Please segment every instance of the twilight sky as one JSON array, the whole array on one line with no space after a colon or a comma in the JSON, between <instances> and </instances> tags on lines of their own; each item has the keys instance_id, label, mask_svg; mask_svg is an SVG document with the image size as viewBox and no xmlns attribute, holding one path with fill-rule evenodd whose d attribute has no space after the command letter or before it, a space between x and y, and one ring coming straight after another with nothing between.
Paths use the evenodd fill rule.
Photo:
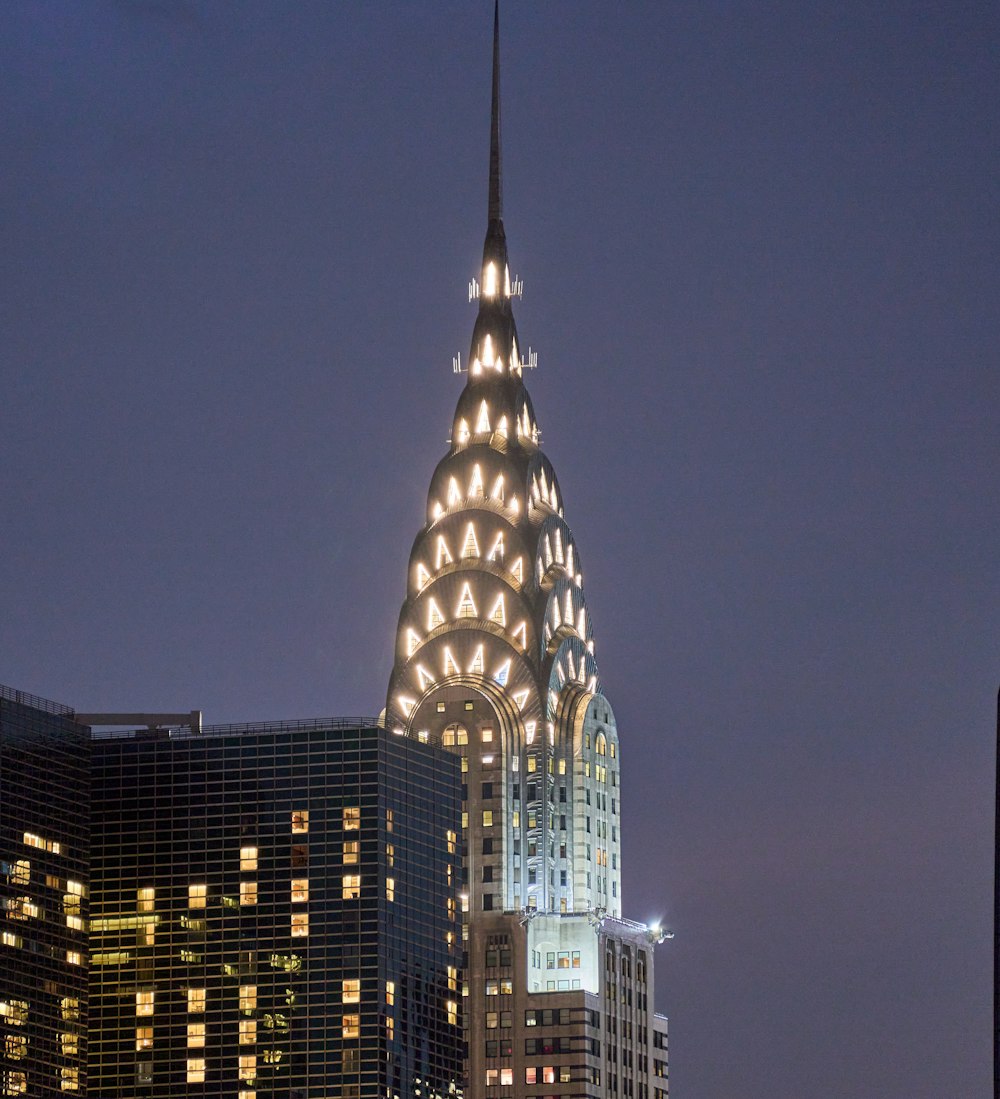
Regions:
<instances>
[{"instance_id":1,"label":"twilight sky","mask_svg":"<svg viewBox=\"0 0 1000 1099\"><path fill-rule=\"evenodd\" d=\"M502 15L505 218L513 268L525 280L518 332L540 355L528 384L581 553L603 680L623 736L625 914L674 927L677 937L658 951L658 1007L671 1015L671 1087L678 1099L945 1099L987 1094L990 1083L992 812L996 691L1000 680L998 272L998 8L990 2L509 2ZM208 722L378 713L384 698L407 558L460 388L450 358L467 354L475 310L466 301L486 225L491 3L24 2L0 13L0 681L87 710L204 710Z\"/></svg>"}]
</instances>

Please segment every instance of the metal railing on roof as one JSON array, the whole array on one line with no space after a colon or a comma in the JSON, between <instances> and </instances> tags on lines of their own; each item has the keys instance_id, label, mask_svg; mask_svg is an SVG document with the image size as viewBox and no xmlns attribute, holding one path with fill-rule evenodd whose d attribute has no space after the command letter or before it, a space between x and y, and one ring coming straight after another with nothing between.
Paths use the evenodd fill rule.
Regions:
<instances>
[{"instance_id":1,"label":"metal railing on roof","mask_svg":"<svg viewBox=\"0 0 1000 1099\"><path fill-rule=\"evenodd\" d=\"M143 728L122 730L118 729L95 730L92 734L92 739L100 740L111 739L132 739L158 736L167 739L199 739L204 737L235 736L315 730L343 730L375 727L378 720L370 716L286 721L206 725L198 732L193 732L189 726L165 727L155 729Z\"/></svg>"},{"instance_id":2,"label":"metal railing on roof","mask_svg":"<svg viewBox=\"0 0 1000 1099\"><path fill-rule=\"evenodd\" d=\"M75 711L70 707L32 694L28 692L20 691L0 684L0 699L24 705L49 713L64 716L72 715Z\"/></svg>"}]
</instances>

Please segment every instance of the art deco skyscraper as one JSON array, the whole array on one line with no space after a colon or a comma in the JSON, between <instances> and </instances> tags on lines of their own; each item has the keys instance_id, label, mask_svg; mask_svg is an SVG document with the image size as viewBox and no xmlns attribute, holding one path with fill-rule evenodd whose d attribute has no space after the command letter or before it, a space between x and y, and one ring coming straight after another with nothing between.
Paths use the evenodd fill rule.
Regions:
<instances>
[{"instance_id":1,"label":"art deco skyscraper","mask_svg":"<svg viewBox=\"0 0 1000 1099\"><path fill-rule=\"evenodd\" d=\"M510 269L502 211L498 20L495 14L487 229L480 277L471 288L478 305L464 385L454 417L451 446L432 475L425 521L412 548L384 719L389 730L450 748L461 755L464 783L464 890L469 1095L528 1094L523 1085L573 1085L565 1095L666 1094L665 1025L655 1025L651 1009L652 949L660 933L621 919L620 749L614 712L600 685L581 562L555 471L539 446L539 426L522 376L528 366L511 307L521 288ZM556 1028L560 1019L579 1033L554 1035L549 1054L565 1039L568 1058L529 1056L537 1013ZM658 1044L662 1084L656 1088L650 1047Z\"/></svg>"}]
</instances>

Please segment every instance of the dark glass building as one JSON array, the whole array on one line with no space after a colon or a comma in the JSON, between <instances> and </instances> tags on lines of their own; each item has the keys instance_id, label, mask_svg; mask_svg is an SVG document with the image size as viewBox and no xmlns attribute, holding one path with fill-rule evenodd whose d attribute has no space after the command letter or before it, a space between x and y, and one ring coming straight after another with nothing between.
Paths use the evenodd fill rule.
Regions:
<instances>
[{"instance_id":1,"label":"dark glass building","mask_svg":"<svg viewBox=\"0 0 1000 1099\"><path fill-rule=\"evenodd\" d=\"M236 1099L460 1095L461 1047L456 910L460 816L458 762L451 754L377 728L324 721L206 728L200 736L178 730L96 736L93 746L90 1096L204 1096Z\"/></svg>"},{"instance_id":2,"label":"dark glass building","mask_svg":"<svg viewBox=\"0 0 1000 1099\"><path fill-rule=\"evenodd\" d=\"M0 1033L0 1095L46 1097L84 1094L86 1086L87 948L89 825L88 795L90 730L76 723L67 707L0 686Z\"/></svg>"}]
</instances>

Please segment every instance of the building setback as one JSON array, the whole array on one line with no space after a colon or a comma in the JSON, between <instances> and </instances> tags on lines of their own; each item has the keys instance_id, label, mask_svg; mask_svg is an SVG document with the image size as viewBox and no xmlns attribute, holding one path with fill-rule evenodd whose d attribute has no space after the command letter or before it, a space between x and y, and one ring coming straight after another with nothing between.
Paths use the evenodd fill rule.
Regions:
<instances>
[{"instance_id":1,"label":"building setback","mask_svg":"<svg viewBox=\"0 0 1000 1099\"><path fill-rule=\"evenodd\" d=\"M75 722L68 708L0 685L0 1033L0 1095L46 1097L86 1094L87 936L89 861L89 730Z\"/></svg>"},{"instance_id":2,"label":"building setback","mask_svg":"<svg viewBox=\"0 0 1000 1099\"><path fill-rule=\"evenodd\" d=\"M442 746L460 756L463 781L463 936L466 946L467 1083L471 1097L666 1097L667 1091L666 1020L653 1012L653 950L662 932L622 919L621 751L615 714L600 684L592 621L585 597L581 556L565 516L564 500L553 466L541 450L539 424L522 376L532 362L517 334L512 305L521 288L510 269L502 211L498 19L495 13L487 228L480 277L471 284L477 310L463 389L454 415L450 447L432 475L424 521L412 547L383 722L401 736Z\"/></svg>"}]
</instances>

